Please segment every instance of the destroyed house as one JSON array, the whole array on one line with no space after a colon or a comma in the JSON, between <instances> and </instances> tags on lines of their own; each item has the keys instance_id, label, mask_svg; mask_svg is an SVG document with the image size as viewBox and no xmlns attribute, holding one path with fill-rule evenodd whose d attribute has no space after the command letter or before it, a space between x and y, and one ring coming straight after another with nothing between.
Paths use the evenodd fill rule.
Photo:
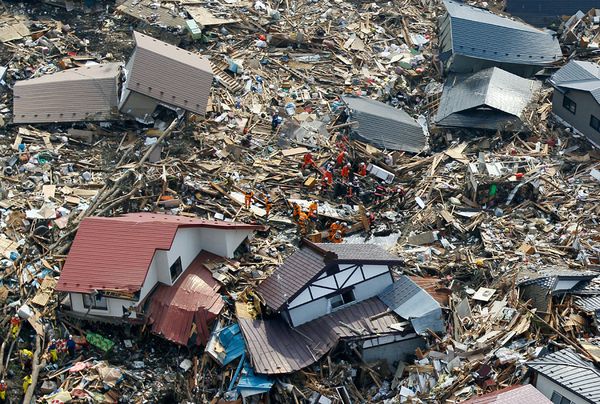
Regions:
<instances>
[{"instance_id":1,"label":"destroyed house","mask_svg":"<svg viewBox=\"0 0 600 404\"><path fill-rule=\"evenodd\" d=\"M13 89L13 122L18 124L25 123L46 123L113 120L119 118L118 107L118 99L121 70L120 63L110 63L108 64L99 64L75 68L16 82Z\"/></svg>"},{"instance_id":2,"label":"destroyed house","mask_svg":"<svg viewBox=\"0 0 600 404\"><path fill-rule=\"evenodd\" d=\"M555 117L560 121L570 127L576 133L586 136L591 142L600 148L600 66L596 63L572 60L551 76L550 82L555 89L552 100L552 110Z\"/></svg>"},{"instance_id":3,"label":"destroyed house","mask_svg":"<svg viewBox=\"0 0 600 404\"><path fill-rule=\"evenodd\" d=\"M435 125L442 127L471 128L498 131L519 131L525 129L521 117L525 109L533 99L534 95L541 87L541 83L536 81L522 78L498 68L494 67L470 74L450 74L445 82L437 113L434 119Z\"/></svg>"},{"instance_id":4,"label":"destroyed house","mask_svg":"<svg viewBox=\"0 0 600 404\"><path fill-rule=\"evenodd\" d=\"M560 23L562 17L567 16L571 16L578 11L586 11L599 6L600 4L597 0L505 0L505 11L513 16L520 18L528 23L538 27L545 27L555 23Z\"/></svg>"},{"instance_id":5,"label":"destroyed house","mask_svg":"<svg viewBox=\"0 0 600 404\"><path fill-rule=\"evenodd\" d=\"M600 402L600 370L571 349L567 348L538 358L525 364L533 372L532 383L544 396L550 399L552 403L569 404L596 404Z\"/></svg>"},{"instance_id":6,"label":"destroyed house","mask_svg":"<svg viewBox=\"0 0 600 404\"><path fill-rule=\"evenodd\" d=\"M120 110L142 122L147 123L152 123L159 107L165 108L179 112L187 111L203 116L206 112L213 76L212 68L209 61L204 57L137 32L133 32L136 46L131 57L125 67L126 78L120 103Z\"/></svg>"},{"instance_id":7,"label":"destroyed house","mask_svg":"<svg viewBox=\"0 0 600 404\"><path fill-rule=\"evenodd\" d=\"M427 139L424 127L407 113L390 105L364 97L344 96L342 99L349 111L350 137L373 145L380 148L390 150L397 150L415 153L422 152L427 143Z\"/></svg>"},{"instance_id":8,"label":"destroyed house","mask_svg":"<svg viewBox=\"0 0 600 404\"><path fill-rule=\"evenodd\" d=\"M185 346L193 324L198 331L203 331L202 339L209 337L205 323L217 315L223 304L217 291L219 287L205 266L208 261L234 257L235 250L260 226L151 213L135 213L116 217L92 217L84 219L81 223L66 260L56 290L68 293L69 309L66 313L79 318L108 321L152 322L153 331Z\"/></svg>"},{"instance_id":9,"label":"destroyed house","mask_svg":"<svg viewBox=\"0 0 600 404\"><path fill-rule=\"evenodd\" d=\"M316 362L341 341L354 343L364 361L386 360L391 364L395 361L405 361L415 354L415 349L425 347L425 339L417 333L411 324L429 327L444 333L440 302L447 302L447 295L433 297L414 281L402 276L396 285L390 267L400 264L400 260L374 245L352 244L314 244L305 240L299 251L291 255L257 290L269 309L277 313L260 320L243 317L238 311L238 320L256 373L271 374L283 374L299 370ZM431 288L430 280L424 280L424 288Z\"/></svg>"},{"instance_id":10,"label":"destroyed house","mask_svg":"<svg viewBox=\"0 0 600 404\"><path fill-rule=\"evenodd\" d=\"M554 32L538 29L525 23L495 14L489 11L471 6L457 1L444 0L446 12L439 21L439 46L440 58L445 72L468 73L477 71L490 67L496 67L524 77L528 77L533 75L544 67L551 66L562 60L561 48Z\"/></svg>"}]
</instances>

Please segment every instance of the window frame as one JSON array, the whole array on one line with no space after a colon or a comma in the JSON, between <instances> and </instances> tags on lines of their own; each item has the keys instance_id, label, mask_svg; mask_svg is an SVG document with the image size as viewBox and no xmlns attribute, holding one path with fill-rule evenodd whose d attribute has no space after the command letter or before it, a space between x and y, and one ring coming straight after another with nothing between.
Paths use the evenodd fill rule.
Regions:
<instances>
[{"instance_id":1,"label":"window frame","mask_svg":"<svg viewBox=\"0 0 600 404\"><path fill-rule=\"evenodd\" d=\"M92 294L82 294L82 299L84 308L88 309L104 311L108 311L108 298L105 297L97 293L94 297ZM104 302L104 304L101 303Z\"/></svg>"},{"instance_id":2,"label":"window frame","mask_svg":"<svg viewBox=\"0 0 600 404\"><path fill-rule=\"evenodd\" d=\"M334 295L329 298L329 301L332 311L356 301L356 297L354 292L354 288L350 288Z\"/></svg>"},{"instance_id":3,"label":"window frame","mask_svg":"<svg viewBox=\"0 0 600 404\"><path fill-rule=\"evenodd\" d=\"M554 404L574 404L574 402L569 399L565 397L557 391L553 391L550 401Z\"/></svg>"},{"instance_id":4,"label":"window frame","mask_svg":"<svg viewBox=\"0 0 600 404\"><path fill-rule=\"evenodd\" d=\"M575 115L577 110L577 103L575 102L570 98L566 95L563 95L563 99L562 106L568 111ZM571 106L573 107L571 110Z\"/></svg>"},{"instance_id":5,"label":"window frame","mask_svg":"<svg viewBox=\"0 0 600 404\"><path fill-rule=\"evenodd\" d=\"M597 131L598 132L600 132L600 119L595 116L592 113L590 116L590 127ZM593 122L596 121L596 126L593 125Z\"/></svg>"},{"instance_id":6,"label":"window frame","mask_svg":"<svg viewBox=\"0 0 600 404\"><path fill-rule=\"evenodd\" d=\"M173 264L170 265L170 274L171 282L175 284L175 282L183 272L183 269L181 261L181 257L178 257ZM176 268L175 275L175 277L173 269Z\"/></svg>"}]
</instances>

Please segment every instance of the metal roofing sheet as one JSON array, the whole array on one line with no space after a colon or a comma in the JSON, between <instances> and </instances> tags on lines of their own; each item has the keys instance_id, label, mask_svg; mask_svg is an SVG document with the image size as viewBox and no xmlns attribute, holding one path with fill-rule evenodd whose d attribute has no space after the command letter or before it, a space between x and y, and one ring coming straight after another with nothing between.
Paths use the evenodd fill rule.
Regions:
<instances>
[{"instance_id":1,"label":"metal roofing sheet","mask_svg":"<svg viewBox=\"0 0 600 404\"><path fill-rule=\"evenodd\" d=\"M213 78L212 68L209 61L202 56L166 43L140 33L134 32L136 47L132 56L131 66L126 85L128 89L148 96L163 102L201 115L205 114Z\"/></svg>"},{"instance_id":2,"label":"metal roofing sheet","mask_svg":"<svg viewBox=\"0 0 600 404\"><path fill-rule=\"evenodd\" d=\"M453 53L475 58L507 63L542 66L552 64L562 59L562 54L558 40L552 32L538 29L525 23L500 16L486 10L450 0L444 0L444 4L451 19L450 28L452 32Z\"/></svg>"},{"instance_id":3,"label":"metal roofing sheet","mask_svg":"<svg viewBox=\"0 0 600 404\"><path fill-rule=\"evenodd\" d=\"M38 123L61 122L90 121L102 121L118 118L118 79L120 72L120 63L109 63L65 70L31 79L16 82L13 89L13 123Z\"/></svg>"},{"instance_id":4,"label":"metal roofing sheet","mask_svg":"<svg viewBox=\"0 0 600 404\"><path fill-rule=\"evenodd\" d=\"M600 310L600 296L587 296L585 297L576 297L574 303L584 311L593 312Z\"/></svg>"},{"instance_id":5,"label":"metal roofing sheet","mask_svg":"<svg viewBox=\"0 0 600 404\"><path fill-rule=\"evenodd\" d=\"M541 87L541 82L525 79L498 68L494 67L471 74L458 74L450 75L446 81L437 113L434 120L439 126L480 127L495 129L502 125L520 123L520 119L515 120L514 117L520 118L523 111L532 100L535 94Z\"/></svg>"},{"instance_id":6,"label":"metal roofing sheet","mask_svg":"<svg viewBox=\"0 0 600 404\"><path fill-rule=\"evenodd\" d=\"M283 263L271 275L260 284L257 290L269 307L275 310L280 310L287 302L295 297L313 279L322 273L327 268L327 264L324 253L329 252L337 255L336 262L366 262L389 264L398 264L402 262L400 258L392 255L380 247L372 244L341 244L325 243L319 244L305 243L300 249L285 259Z\"/></svg>"},{"instance_id":7,"label":"metal roofing sheet","mask_svg":"<svg viewBox=\"0 0 600 404\"><path fill-rule=\"evenodd\" d=\"M225 229L256 229L260 226L200 219L171 215L148 213L135 213L116 217L89 217L82 220L62 270L56 289L62 291L88 293L94 290L120 290L126 292L134 292L139 291L143 283L156 250L168 250L179 227L203 227Z\"/></svg>"},{"instance_id":8,"label":"metal roofing sheet","mask_svg":"<svg viewBox=\"0 0 600 404\"><path fill-rule=\"evenodd\" d=\"M558 87L589 92L592 94L596 101L600 103L600 67L597 63L572 60L552 75L549 81L553 86Z\"/></svg>"},{"instance_id":9,"label":"metal roofing sheet","mask_svg":"<svg viewBox=\"0 0 600 404\"><path fill-rule=\"evenodd\" d=\"M149 299L148 317L150 321L152 332L163 337L168 340L181 345L187 346L192 330L196 330L195 345L206 344L210 333L208 325L220 312L224 306L224 302L218 291L220 287L219 283L213 278L211 273L203 264L208 260L218 258L214 255L206 252L201 252L184 272L173 286L161 285L153 293Z\"/></svg>"},{"instance_id":10,"label":"metal roofing sheet","mask_svg":"<svg viewBox=\"0 0 600 404\"><path fill-rule=\"evenodd\" d=\"M389 325L399 322L397 318L393 313L387 313L387 308L378 298L372 298L348 306L295 328L291 328L281 317L268 320L254 320L239 318L239 322L256 372L266 374L279 374L290 373L301 369L317 361L338 343L340 338L348 338L361 339L376 335L382 335L396 333ZM361 335L356 334L353 329L365 331Z\"/></svg>"},{"instance_id":11,"label":"metal roofing sheet","mask_svg":"<svg viewBox=\"0 0 600 404\"><path fill-rule=\"evenodd\" d=\"M585 360L571 349L564 349L526 363L526 365L536 371L591 403L596 403L600 402L600 371L590 362Z\"/></svg>"},{"instance_id":12,"label":"metal roofing sheet","mask_svg":"<svg viewBox=\"0 0 600 404\"><path fill-rule=\"evenodd\" d=\"M533 386L529 384L524 385L517 385L509 386L481 396L472 398L463 402L463 404L516 404L520 403L541 404L551 404L552 402Z\"/></svg>"},{"instance_id":13,"label":"metal roofing sheet","mask_svg":"<svg viewBox=\"0 0 600 404\"><path fill-rule=\"evenodd\" d=\"M436 300L407 276L402 275L398 280L384 289L378 296L388 307L401 317L410 321L417 334L423 334L427 332L428 327L434 331L444 331L445 327L442 310L440 306Z\"/></svg>"},{"instance_id":14,"label":"metal roofing sheet","mask_svg":"<svg viewBox=\"0 0 600 404\"><path fill-rule=\"evenodd\" d=\"M422 126L406 112L381 102L363 97L345 96L341 98L350 110L350 119L359 123L351 128L352 136L381 148L392 150L400 150L415 153L422 151L426 143L426 137Z\"/></svg>"}]
</instances>

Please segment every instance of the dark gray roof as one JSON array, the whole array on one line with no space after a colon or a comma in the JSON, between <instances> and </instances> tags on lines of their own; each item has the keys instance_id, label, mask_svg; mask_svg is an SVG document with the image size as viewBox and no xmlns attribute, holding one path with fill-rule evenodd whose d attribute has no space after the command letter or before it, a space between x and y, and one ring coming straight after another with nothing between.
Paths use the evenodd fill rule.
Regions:
<instances>
[{"instance_id":1,"label":"dark gray roof","mask_svg":"<svg viewBox=\"0 0 600 404\"><path fill-rule=\"evenodd\" d=\"M572 60L560 69L550 78L550 82L553 86L558 87L583 91L590 92L596 101L600 103L600 66L596 63Z\"/></svg>"},{"instance_id":2,"label":"dark gray roof","mask_svg":"<svg viewBox=\"0 0 600 404\"><path fill-rule=\"evenodd\" d=\"M527 366L536 371L591 403L600 403L600 371L590 362L585 360L571 349L564 349L537 359L526 363Z\"/></svg>"},{"instance_id":3,"label":"dark gray roof","mask_svg":"<svg viewBox=\"0 0 600 404\"><path fill-rule=\"evenodd\" d=\"M538 26L544 26L558 19L562 16L570 16L581 10L585 12L600 5L598 0L505 0L505 11L516 17L518 17L531 24Z\"/></svg>"},{"instance_id":4,"label":"dark gray roof","mask_svg":"<svg viewBox=\"0 0 600 404\"><path fill-rule=\"evenodd\" d=\"M357 126L351 127L351 136L365 142L372 144L377 147L392 150L400 150L415 153L422 151L426 143L426 137L422 126L406 112L381 102L362 97L346 96L341 98L350 110L350 120L358 122Z\"/></svg>"},{"instance_id":5,"label":"dark gray roof","mask_svg":"<svg viewBox=\"0 0 600 404\"><path fill-rule=\"evenodd\" d=\"M533 99L535 92L541 88L541 82L525 79L498 68L494 67L471 74L453 74L449 76L445 83L437 114L433 120L438 126L459 127L472 127L492 129L501 129L511 125L521 126L520 118L523 111Z\"/></svg>"},{"instance_id":6,"label":"dark gray roof","mask_svg":"<svg viewBox=\"0 0 600 404\"><path fill-rule=\"evenodd\" d=\"M591 271L581 271L571 270L564 268L557 267L543 270L535 273L525 272L519 274L517 281L517 285L521 287L535 284L550 290L555 290L560 282L569 280L578 281L582 281L584 285L578 285L579 290L580 289L584 288L588 282L598 276L598 273Z\"/></svg>"},{"instance_id":7,"label":"dark gray roof","mask_svg":"<svg viewBox=\"0 0 600 404\"><path fill-rule=\"evenodd\" d=\"M522 22L503 17L482 9L473 7L456 1L444 0L444 4L450 18L454 54L458 54L474 58L514 64L543 66L551 64L562 59L562 54L558 40L551 31L544 31Z\"/></svg>"},{"instance_id":8,"label":"dark gray roof","mask_svg":"<svg viewBox=\"0 0 600 404\"><path fill-rule=\"evenodd\" d=\"M575 297L574 303L583 310L589 312L594 312L600 310L600 296L587 296L583 297Z\"/></svg>"},{"instance_id":9,"label":"dark gray roof","mask_svg":"<svg viewBox=\"0 0 600 404\"><path fill-rule=\"evenodd\" d=\"M293 329L279 316L269 320L253 320L241 318L238 319L254 367L257 373L270 374L279 374L290 373L301 369L317 361L338 343L340 338L361 339L376 335L398 334L390 325L398 322L396 315L388 311L387 307L377 298L372 298L350 305L328 315L318 318ZM361 330L358 334L352 330Z\"/></svg>"},{"instance_id":10,"label":"dark gray roof","mask_svg":"<svg viewBox=\"0 0 600 404\"><path fill-rule=\"evenodd\" d=\"M442 311L440 306L436 300L407 276L402 275L399 279L381 292L378 296L386 305L402 318L410 321L417 334L426 334L428 329L435 331L445 331L445 326Z\"/></svg>"},{"instance_id":11,"label":"dark gray roof","mask_svg":"<svg viewBox=\"0 0 600 404\"><path fill-rule=\"evenodd\" d=\"M289 301L296 297L312 280L317 278L330 265L342 262L371 263L379 263L389 265L403 262L399 257L392 255L377 245L371 244L336 244L330 243L316 244L305 241L301 248L288 257L273 273L258 286L257 290L269 307L275 310L279 310Z\"/></svg>"}]
</instances>

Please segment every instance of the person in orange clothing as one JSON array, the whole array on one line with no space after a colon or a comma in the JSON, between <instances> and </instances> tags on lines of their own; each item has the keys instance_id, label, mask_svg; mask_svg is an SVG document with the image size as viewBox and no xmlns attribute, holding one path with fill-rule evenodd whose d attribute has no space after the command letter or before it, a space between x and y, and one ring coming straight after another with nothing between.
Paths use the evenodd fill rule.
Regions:
<instances>
[{"instance_id":1,"label":"person in orange clothing","mask_svg":"<svg viewBox=\"0 0 600 404\"><path fill-rule=\"evenodd\" d=\"M293 204L293 211L292 216L293 222L298 223L299 223L300 214L302 213L301 207L295 201Z\"/></svg>"},{"instance_id":2,"label":"person in orange clothing","mask_svg":"<svg viewBox=\"0 0 600 404\"><path fill-rule=\"evenodd\" d=\"M332 243L337 233L340 231L341 227L340 223L338 220L330 225L328 234L328 238Z\"/></svg>"},{"instance_id":3,"label":"person in orange clothing","mask_svg":"<svg viewBox=\"0 0 600 404\"><path fill-rule=\"evenodd\" d=\"M367 174L367 165L363 162L362 161L359 165L358 174L361 176L366 176Z\"/></svg>"},{"instance_id":4,"label":"person in orange clothing","mask_svg":"<svg viewBox=\"0 0 600 404\"><path fill-rule=\"evenodd\" d=\"M306 213L301 211L298 220L298 230L301 235L306 235L307 233L308 217Z\"/></svg>"},{"instance_id":5,"label":"person in orange clothing","mask_svg":"<svg viewBox=\"0 0 600 404\"><path fill-rule=\"evenodd\" d=\"M272 203L269 196L267 195L264 202L265 206L266 218L268 220L272 207Z\"/></svg>"},{"instance_id":6,"label":"person in orange clothing","mask_svg":"<svg viewBox=\"0 0 600 404\"><path fill-rule=\"evenodd\" d=\"M347 154L347 152L343 151L341 151L338 155L336 159L336 164L337 166L341 166L344 165Z\"/></svg>"},{"instance_id":7,"label":"person in orange clothing","mask_svg":"<svg viewBox=\"0 0 600 404\"><path fill-rule=\"evenodd\" d=\"M313 200L309 206L309 213L311 212L315 212L313 213L318 214L318 202L317 200Z\"/></svg>"},{"instance_id":8,"label":"person in orange clothing","mask_svg":"<svg viewBox=\"0 0 600 404\"><path fill-rule=\"evenodd\" d=\"M341 173L341 174L343 181L343 182L347 182L348 178L349 178L351 165L352 164L348 163L342 168Z\"/></svg>"},{"instance_id":9,"label":"person in orange clothing","mask_svg":"<svg viewBox=\"0 0 600 404\"><path fill-rule=\"evenodd\" d=\"M310 167L316 168L316 163L314 162L312 154L309 152L305 154L303 160L302 169L305 169L307 166Z\"/></svg>"},{"instance_id":10,"label":"person in orange clothing","mask_svg":"<svg viewBox=\"0 0 600 404\"><path fill-rule=\"evenodd\" d=\"M245 193L245 205L246 209L249 209L251 207L253 196L254 198L254 194L251 190L247 190Z\"/></svg>"}]
</instances>

